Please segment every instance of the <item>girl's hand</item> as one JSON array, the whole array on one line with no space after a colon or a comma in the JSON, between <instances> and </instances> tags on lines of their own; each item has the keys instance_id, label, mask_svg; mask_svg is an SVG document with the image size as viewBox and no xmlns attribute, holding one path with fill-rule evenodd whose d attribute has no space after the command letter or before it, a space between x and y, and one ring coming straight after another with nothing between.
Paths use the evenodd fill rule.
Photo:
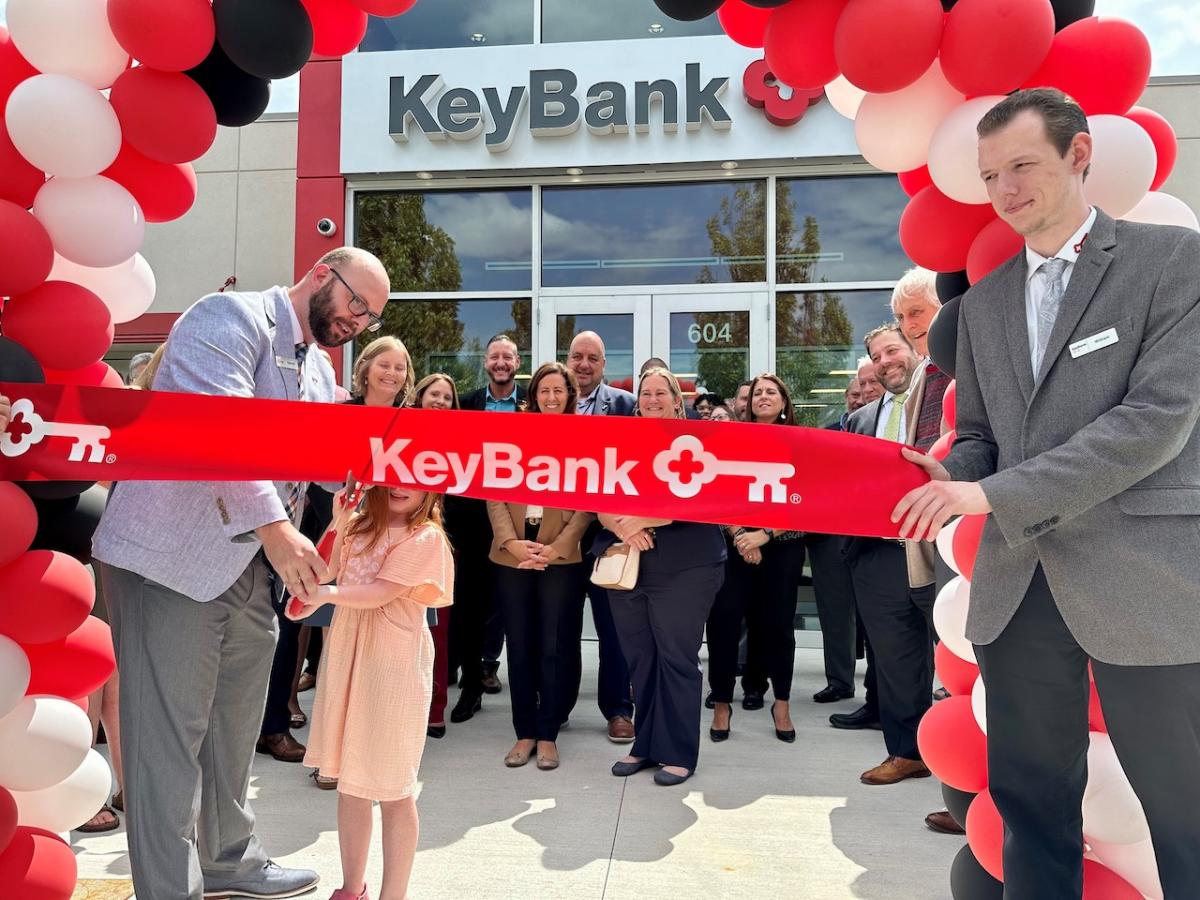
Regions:
<instances>
[{"instance_id":1,"label":"girl's hand","mask_svg":"<svg viewBox=\"0 0 1200 900\"><path fill-rule=\"evenodd\" d=\"M763 530L754 530L752 531L744 531L734 539L734 543L739 552L744 556L746 551L760 548L769 540L769 536Z\"/></svg>"},{"instance_id":2,"label":"girl's hand","mask_svg":"<svg viewBox=\"0 0 1200 900\"><path fill-rule=\"evenodd\" d=\"M299 621L313 614L322 604L308 603L297 597L291 597L288 602L285 612L286 617L293 621Z\"/></svg>"},{"instance_id":3,"label":"girl's hand","mask_svg":"<svg viewBox=\"0 0 1200 900\"><path fill-rule=\"evenodd\" d=\"M514 556L518 563L525 563L530 561L535 555L539 555L545 546L535 541L531 541L518 539L511 539L503 545L505 550Z\"/></svg>"}]
</instances>

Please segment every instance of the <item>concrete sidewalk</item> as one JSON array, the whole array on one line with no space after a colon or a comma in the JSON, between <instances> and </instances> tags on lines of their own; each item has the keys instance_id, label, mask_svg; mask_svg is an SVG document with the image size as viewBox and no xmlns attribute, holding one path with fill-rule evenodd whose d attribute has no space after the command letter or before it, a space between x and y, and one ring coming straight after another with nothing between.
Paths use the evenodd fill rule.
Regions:
<instances>
[{"instance_id":1,"label":"concrete sidewalk","mask_svg":"<svg viewBox=\"0 0 1200 900\"><path fill-rule=\"evenodd\" d=\"M932 778L885 787L862 786L857 776L886 757L881 732L840 732L827 725L829 713L856 709L858 700L826 705L812 704L810 695L824 685L820 651L798 649L792 708L798 735L792 746L775 740L768 708L750 713L735 706L731 740L716 746L706 738L711 713L705 710L700 764L696 776L680 788L658 788L647 771L629 779L614 779L608 768L625 750L608 742L595 702L596 644L584 643L585 673L580 701L558 743L562 764L558 770L506 769L501 760L513 743L507 693L485 697L483 711L464 725L450 725L446 739L427 742L419 801L422 832L410 893L413 899L478 897L604 898L608 900L709 897L826 900L940 900L949 896L948 868L963 839L930 833L923 824L924 814L941 807L939 787ZM303 767L257 756L251 790L261 839L279 862L318 869L324 882L310 897L325 898L340 884L334 793L317 790ZM81 878L128 878L129 868L123 829L106 835L73 835ZM377 888L381 877L377 851L368 872L368 884ZM301 695L307 709L314 694Z\"/></svg>"}]
</instances>

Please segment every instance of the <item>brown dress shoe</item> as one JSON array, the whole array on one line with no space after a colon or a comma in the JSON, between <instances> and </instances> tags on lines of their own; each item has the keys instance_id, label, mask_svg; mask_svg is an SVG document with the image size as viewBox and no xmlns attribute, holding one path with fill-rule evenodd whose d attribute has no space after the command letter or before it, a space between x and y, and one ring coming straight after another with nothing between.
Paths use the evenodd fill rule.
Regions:
<instances>
[{"instance_id":1,"label":"brown dress shoe","mask_svg":"<svg viewBox=\"0 0 1200 900\"><path fill-rule=\"evenodd\" d=\"M862 774L860 778L863 784L874 785L884 785L893 784L909 778L916 778L929 777L931 773L922 761L891 756L878 766Z\"/></svg>"},{"instance_id":2,"label":"brown dress shoe","mask_svg":"<svg viewBox=\"0 0 1200 900\"><path fill-rule=\"evenodd\" d=\"M260 736L256 746L256 752L260 754L269 755L282 762L297 763L302 761L306 752L306 747L294 739L288 731L283 733Z\"/></svg>"},{"instance_id":3,"label":"brown dress shoe","mask_svg":"<svg viewBox=\"0 0 1200 900\"><path fill-rule=\"evenodd\" d=\"M635 739L635 728L632 720L628 716L619 715L611 718L608 723L608 739L614 743L632 743Z\"/></svg>"},{"instance_id":4,"label":"brown dress shoe","mask_svg":"<svg viewBox=\"0 0 1200 900\"><path fill-rule=\"evenodd\" d=\"M926 825L932 830L936 832L946 834L961 835L965 833L964 828L957 823L948 811L937 811L926 816L925 821Z\"/></svg>"}]
</instances>

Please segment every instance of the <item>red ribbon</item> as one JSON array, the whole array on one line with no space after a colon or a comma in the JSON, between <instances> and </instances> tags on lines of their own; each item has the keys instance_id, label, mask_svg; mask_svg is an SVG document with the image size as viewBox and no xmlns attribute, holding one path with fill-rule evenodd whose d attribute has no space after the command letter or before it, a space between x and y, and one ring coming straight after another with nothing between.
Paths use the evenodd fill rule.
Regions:
<instances>
[{"instance_id":1,"label":"red ribbon","mask_svg":"<svg viewBox=\"0 0 1200 900\"><path fill-rule=\"evenodd\" d=\"M481 498L571 509L851 535L897 536L890 514L899 498L928 479L918 467L902 459L899 444L830 430L769 425L610 417L398 409L53 385L0 384L0 391L13 401L13 417L0 440L0 480L252 480L342 482L350 469L369 482L406 485Z\"/></svg>"}]
</instances>

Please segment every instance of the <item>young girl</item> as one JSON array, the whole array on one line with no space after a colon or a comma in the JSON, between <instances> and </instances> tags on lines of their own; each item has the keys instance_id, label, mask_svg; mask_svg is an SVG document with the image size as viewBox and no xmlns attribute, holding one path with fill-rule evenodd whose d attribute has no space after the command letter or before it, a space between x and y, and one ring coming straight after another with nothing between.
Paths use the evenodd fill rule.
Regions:
<instances>
[{"instance_id":1,"label":"young girl","mask_svg":"<svg viewBox=\"0 0 1200 900\"><path fill-rule=\"evenodd\" d=\"M372 801L380 802L383 828L384 868L381 900L405 899L418 839L418 818L413 796L423 749L432 688L433 642L426 624L425 608L447 606L452 602L454 570L450 547L441 526L440 495L402 488L368 487L360 512L339 511L333 524L338 533L329 568L337 576L337 585L324 585L288 610L295 619L308 615L327 602L337 606L324 652L305 764L338 781L338 829L344 883L330 900L367 900L365 874L372 828Z\"/></svg>"}]
</instances>

